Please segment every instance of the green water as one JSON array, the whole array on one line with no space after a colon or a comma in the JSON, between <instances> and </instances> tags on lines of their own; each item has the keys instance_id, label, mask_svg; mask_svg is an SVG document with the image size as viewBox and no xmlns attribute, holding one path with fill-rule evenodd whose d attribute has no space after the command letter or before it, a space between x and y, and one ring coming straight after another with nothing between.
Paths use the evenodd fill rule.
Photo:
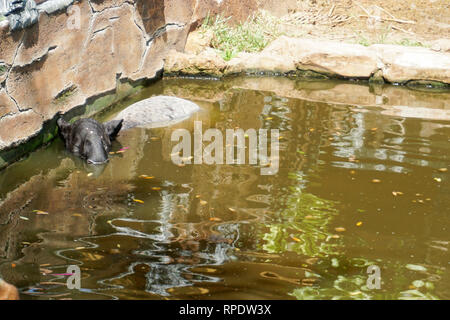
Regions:
<instances>
[{"instance_id":1,"label":"green water","mask_svg":"<svg viewBox=\"0 0 450 320\"><path fill-rule=\"evenodd\" d=\"M120 134L113 146L113 152L126 147L124 152L112 155L107 166L93 168L66 152L60 139L0 172L0 275L19 288L22 299L351 299L450 299L450 188L448 171L450 166L450 121L436 117L449 111L448 93L426 93L393 87L371 88L364 85L331 82L307 83L281 79L236 79L225 81L175 79L159 81L97 117L105 121L131 103L156 94L174 95L195 101L203 109L191 118L171 127L147 130L135 128ZM279 171L273 175L261 175L261 164L223 165L191 164L177 166L171 160L172 149L171 132L177 128L193 129L193 121L201 121L204 129L279 129ZM69 290L66 284L66 269L70 264L81 267L81 290ZM369 288L367 268L374 265L380 268L381 288ZM415 111L407 113L403 101ZM389 103L401 106L400 110L389 107ZM425 101L427 110L420 109Z\"/></svg>"}]
</instances>

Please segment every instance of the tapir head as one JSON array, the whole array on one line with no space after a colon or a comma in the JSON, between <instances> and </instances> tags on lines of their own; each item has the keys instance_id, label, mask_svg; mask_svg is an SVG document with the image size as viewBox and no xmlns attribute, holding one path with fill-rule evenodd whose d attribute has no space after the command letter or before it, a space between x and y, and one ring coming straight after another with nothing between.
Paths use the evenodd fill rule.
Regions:
<instances>
[{"instance_id":1,"label":"tapir head","mask_svg":"<svg viewBox=\"0 0 450 320\"><path fill-rule=\"evenodd\" d=\"M66 149L79 156L86 159L89 164L98 164L105 163L108 159L108 155L111 145L111 141L116 137L122 126L123 120L113 120L102 124L92 119L80 119L71 124L67 122L64 119L60 118L56 121L61 134L65 141Z\"/></svg>"}]
</instances>

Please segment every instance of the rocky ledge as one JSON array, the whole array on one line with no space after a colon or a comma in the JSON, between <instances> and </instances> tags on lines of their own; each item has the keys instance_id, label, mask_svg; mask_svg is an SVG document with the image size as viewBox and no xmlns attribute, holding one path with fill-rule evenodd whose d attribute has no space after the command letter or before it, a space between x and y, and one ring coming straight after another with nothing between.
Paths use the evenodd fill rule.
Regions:
<instances>
[{"instance_id":1,"label":"rocky ledge","mask_svg":"<svg viewBox=\"0 0 450 320\"><path fill-rule=\"evenodd\" d=\"M263 50L257 53L240 53L228 62L224 61L217 51L209 47L207 35L198 31L189 34L184 54L172 49L165 58L164 75L204 76L221 77L239 74L259 74L284 75L309 78L335 78L368 80L372 81L415 85L436 86L449 88L450 82L450 52L437 52L427 48L379 44L366 47L358 44L352 44L340 42L311 39L291 38L283 36L275 40Z\"/></svg>"}]
</instances>

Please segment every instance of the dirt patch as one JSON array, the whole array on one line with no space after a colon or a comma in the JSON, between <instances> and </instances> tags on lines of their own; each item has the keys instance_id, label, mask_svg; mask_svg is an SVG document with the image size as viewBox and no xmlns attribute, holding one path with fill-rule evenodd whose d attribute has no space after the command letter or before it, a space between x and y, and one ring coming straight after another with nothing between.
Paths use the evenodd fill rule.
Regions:
<instances>
[{"instance_id":1,"label":"dirt patch","mask_svg":"<svg viewBox=\"0 0 450 320\"><path fill-rule=\"evenodd\" d=\"M403 1L383 0L362 0L358 1L348 0L310 0L306 1L297 1L297 7L288 15L280 18L285 32L290 36L318 38L357 43L367 45L378 43L391 43L416 46L432 46L436 39L450 39L450 2L446 0L407 0Z\"/></svg>"}]
</instances>

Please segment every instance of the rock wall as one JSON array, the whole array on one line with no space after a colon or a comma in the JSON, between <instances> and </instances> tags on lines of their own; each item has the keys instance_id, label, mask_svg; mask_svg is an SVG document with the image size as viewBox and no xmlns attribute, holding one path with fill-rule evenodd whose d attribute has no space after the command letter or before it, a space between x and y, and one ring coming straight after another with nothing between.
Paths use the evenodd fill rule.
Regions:
<instances>
[{"instance_id":1,"label":"rock wall","mask_svg":"<svg viewBox=\"0 0 450 320\"><path fill-rule=\"evenodd\" d=\"M266 2L270 6L270 1L247 0L243 1L229 0L49 0L38 5L39 18L37 23L25 29L12 31L7 20L0 21L0 169L53 137L55 133L54 117L59 112L88 116L132 92L134 87L143 81L157 77L162 69L164 56L171 49L183 50L189 31L197 26L207 15L222 12L238 20L244 19L257 8Z\"/></svg>"}]
</instances>

